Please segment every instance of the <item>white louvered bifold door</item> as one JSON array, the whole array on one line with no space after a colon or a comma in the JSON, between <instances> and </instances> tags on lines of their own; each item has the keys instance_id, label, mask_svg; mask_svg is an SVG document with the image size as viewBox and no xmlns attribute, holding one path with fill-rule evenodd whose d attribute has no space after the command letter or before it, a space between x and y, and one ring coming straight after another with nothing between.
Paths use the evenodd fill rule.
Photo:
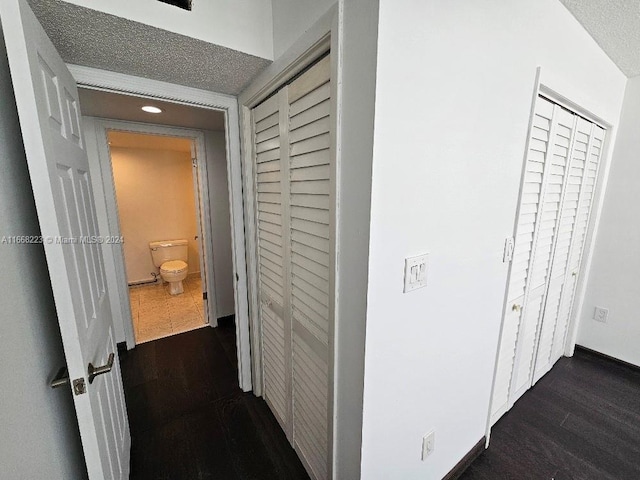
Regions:
<instances>
[{"instance_id":1,"label":"white louvered bifold door","mask_svg":"<svg viewBox=\"0 0 640 480\"><path fill-rule=\"evenodd\" d=\"M541 215L540 202L543 192L543 182L551 132L555 106L545 99L539 98L536 104L525 168L524 179L520 201L518 221L515 234L515 245L508 286L507 299L493 392L491 415L492 424L509 409L510 389L519 330L524 321L522 307L524 303L525 291L530 278L532 255L536 230Z\"/></svg>"},{"instance_id":2,"label":"white louvered bifold door","mask_svg":"<svg viewBox=\"0 0 640 480\"><path fill-rule=\"evenodd\" d=\"M580 267L583 256L590 216L592 209L605 135L605 130L594 123L593 128L587 151L574 228L571 245L568 256L569 259L565 282L560 300L557 323L555 327L551 353L552 364L560 358L564 352L566 336L572 310Z\"/></svg>"},{"instance_id":3,"label":"white louvered bifold door","mask_svg":"<svg viewBox=\"0 0 640 480\"><path fill-rule=\"evenodd\" d=\"M284 269L286 252L285 247L287 242L283 208L283 187L287 182L283 178L283 163L281 159L280 133L281 125L278 96L273 96L253 110L254 144L258 261L258 279L262 341L262 365L264 397L286 432L290 421L291 412L289 399L290 381L287 364L290 337L286 332L290 330L285 313L288 308L288 300L285 293L286 278Z\"/></svg>"},{"instance_id":4,"label":"white louvered bifold door","mask_svg":"<svg viewBox=\"0 0 640 480\"><path fill-rule=\"evenodd\" d=\"M597 169L605 130L541 96L536 101L527 155L515 236L515 246L509 278L507 296L492 399L491 424L495 423L532 384L548 371L562 354L576 285L576 277L582 255L597 174Z\"/></svg>"},{"instance_id":5,"label":"white louvered bifold door","mask_svg":"<svg viewBox=\"0 0 640 480\"><path fill-rule=\"evenodd\" d=\"M546 374L560 357L552 354L554 340L556 333L564 339L564 333L569 313L566 308L560 308L561 303L566 306L569 297L573 300L573 292L576 281L577 270L572 271L568 268L570 252L573 242L574 234L580 235L580 229L575 229L581 194L587 187L588 176L584 176L587 166L591 164L587 160L591 146L593 135L598 131L603 131L598 126L578 116L575 136L571 151L571 159L563 195L562 211L555 241L552 270L547 292L544 312L538 344L533 384ZM583 224L585 232L588 215L583 215ZM596 170L591 170L591 176L594 181ZM589 203L584 212L590 210L590 195ZM563 320L559 322L561 315Z\"/></svg>"},{"instance_id":6,"label":"white louvered bifold door","mask_svg":"<svg viewBox=\"0 0 640 480\"><path fill-rule=\"evenodd\" d=\"M329 478L329 394L331 329L335 248L333 228L335 213L332 137L330 57L326 56L253 110L258 250L260 280L259 285L264 395L313 480L323 480Z\"/></svg>"},{"instance_id":7,"label":"white louvered bifold door","mask_svg":"<svg viewBox=\"0 0 640 480\"><path fill-rule=\"evenodd\" d=\"M510 403L514 402L531 386L535 356L537 335L543 310L546 289L550 276L553 244L560 212L562 193L576 121L576 116L556 105L551 104L553 108L553 117L544 167L542 191L534 235L534 240L530 262L530 274L527 280L527 286L522 307L522 318L518 334L516 354L511 384ZM540 102L548 102L540 97Z\"/></svg>"},{"instance_id":8,"label":"white louvered bifold door","mask_svg":"<svg viewBox=\"0 0 640 480\"><path fill-rule=\"evenodd\" d=\"M293 404L294 446L315 478L327 479L328 431L327 427L328 379L329 292L331 263L331 188L330 115L330 59L326 57L288 86L289 117L291 284L293 371Z\"/></svg>"}]
</instances>

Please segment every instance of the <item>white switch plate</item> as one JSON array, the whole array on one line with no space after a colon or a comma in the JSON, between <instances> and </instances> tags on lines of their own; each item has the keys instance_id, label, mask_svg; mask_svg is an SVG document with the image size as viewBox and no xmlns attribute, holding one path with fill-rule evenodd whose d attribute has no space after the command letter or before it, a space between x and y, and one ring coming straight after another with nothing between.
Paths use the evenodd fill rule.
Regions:
<instances>
[{"instance_id":1,"label":"white switch plate","mask_svg":"<svg viewBox=\"0 0 640 480\"><path fill-rule=\"evenodd\" d=\"M605 308L599 307L595 307L594 312L593 319L599 322L606 323L607 323L609 310Z\"/></svg>"},{"instance_id":2,"label":"white switch plate","mask_svg":"<svg viewBox=\"0 0 640 480\"><path fill-rule=\"evenodd\" d=\"M405 259L404 283L404 288L403 292L405 293L427 286L427 281L428 259L429 253L417 256L408 258Z\"/></svg>"},{"instance_id":3,"label":"white switch plate","mask_svg":"<svg viewBox=\"0 0 640 480\"><path fill-rule=\"evenodd\" d=\"M435 433L436 432L432 431L428 433L423 437L422 452L422 457L421 457L423 461L432 453L435 447Z\"/></svg>"}]
</instances>

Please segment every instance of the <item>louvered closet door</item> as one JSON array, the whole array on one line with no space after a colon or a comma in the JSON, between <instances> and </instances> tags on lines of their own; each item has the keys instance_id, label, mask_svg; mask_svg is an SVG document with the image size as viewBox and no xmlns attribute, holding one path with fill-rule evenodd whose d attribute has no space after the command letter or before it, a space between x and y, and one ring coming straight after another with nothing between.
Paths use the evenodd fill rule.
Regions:
<instances>
[{"instance_id":1,"label":"louvered closet door","mask_svg":"<svg viewBox=\"0 0 640 480\"><path fill-rule=\"evenodd\" d=\"M605 135L605 130L599 126L594 124L586 154L586 159L580 192L576 217L570 250L568 255L569 259L566 279L560 300L557 324L555 328L551 352L552 363L554 363L563 355L568 326L574 301L578 276L583 255L589 221L592 209L595 190ZM580 164L575 167L580 169Z\"/></svg>"},{"instance_id":2,"label":"louvered closet door","mask_svg":"<svg viewBox=\"0 0 640 480\"><path fill-rule=\"evenodd\" d=\"M518 334L516 356L511 384L510 403L515 402L532 384L538 330L542 316L547 285L550 279L553 243L557 229L564 183L569 161L569 156L575 128L576 116L553 103L553 116L543 175L542 192L534 236L534 241L530 263L530 274L527 280L521 323ZM548 102L540 97L539 101Z\"/></svg>"},{"instance_id":3,"label":"louvered closet door","mask_svg":"<svg viewBox=\"0 0 640 480\"><path fill-rule=\"evenodd\" d=\"M328 398L329 311L332 240L331 235L332 203L330 133L330 57L326 57L288 87L289 120L291 277L292 350L294 446L315 479L327 479L328 420L327 415Z\"/></svg>"},{"instance_id":4,"label":"louvered closet door","mask_svg":"<svg viewBox=\"0 0 640 480\"><path fill-rule=\"evenodd\" d=\"M279 98L276 94L253 110L254 146L257 230L260 314L262 334L262 356L264 397L285 431L290 423L290 377L287 361L289 355L287 315L288 301L286 294L286 277L284 269L286 253L287 234L283 221L283 185L287 183L283 178L283 168L281 158L281 128Z\"/></svg>"},{"instance_id":5,"label":"louvered closet door","mask_svg":"<svg viewBox=\"0 0 640 480\"><path fill-rule=\"evenodd\" d=\"M335 208L332 155L330 59L327 55L253 111L259 273L259 285L264 395L310 475L314 480L323 480L329 478L329 359L332 311L331 306L335 249L333 235Z\"/></svg>"},{"instance_id":6,"label":"louvered closet door","mask_svg":"<svg viewBox=\"0 0 640 480\"><path fill-rule=\"evenodd\" d=\"M552 352L556 333L564 338L564 333L568 316L568 311L560 306L567 304L567 297L573 298L573 291L576 281L577 271L570 272L569 261L574 235L580 236L579 229L575 229L581 194L587 186L588 177L584 176L588 163L587 159L594 134L601 129L592 123L580 117L576 117L577 124L571 151L571 159L565 183L561 214L555 240L552 269L546 296L545 306L543 315L535 365L534 383L547 373L558 359ZM586 230L586 215L583 222ZM595 169L591 178L595 179Z\"/></svg>"},{"instance_id":7,"label":"louvered closet door","mask_svg":"<svg viewBox=\"0 0 640 480\"><path fill-rule=\"evenodd\" d=\"M555 107L552 103L540 97L536 104L531 135L525 168L525 176L520 200L518 221L515 234L515 245L508 286L507 299L493 392L491 415L492 424L509 409L510 389L519 329L524 322L522 306L524 304L525 292L530 276L530 267L537 223L541 214L539 206L543 191L543 181L545 169Z\"/></svg>"},{"instance_id":8,"label":"louvered closet door","mask_svg":"<svg viewBox=\"0 0 640 480\"><path fill-rule=\"evenodd\" d=\"M582 256L605 131L598 126L540 96L536 102L517 223L514 255L511 267L491 408L491 422L495 423L531 385L545 374L562 355Z\"/></svg>"}]
</instances>

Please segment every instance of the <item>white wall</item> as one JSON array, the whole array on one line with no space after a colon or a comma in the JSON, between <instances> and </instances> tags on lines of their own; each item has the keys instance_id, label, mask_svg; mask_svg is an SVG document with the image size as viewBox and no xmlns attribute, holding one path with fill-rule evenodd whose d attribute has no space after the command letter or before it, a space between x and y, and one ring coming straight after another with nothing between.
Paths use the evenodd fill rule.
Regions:
<instances>
[{"instance_id":1,"label":"white wall","mask_svg":"<svg viewBox=\"0 0 640 480\"><path fill-rule=\"evenodd\" d=\"M188 273L200 273L199 250L197 235L197 220L193 182L193 170L190 152L111 146L111 157L121 230L124 241L124 253L127 272L127 281L131 283L152 280L152 273L159 273L159 269L154 266L148 242L163 240L184 239L188 240Z\"/></svg>"},{"instance_id":2,"label":"white wall","mask_svg":"<svg viewBox=\"0 0 640 480\"><path fill-rule=\"evenodd\" d=\"M640 325L636 308L636 301L640 296L640 204L638 200L638 186L640 178L640 136L637 129L640 124L640 76L628 81L618 135L615 146L602 215L595 244L595 249L581 317L578 344L619 359L640 366ZM608 323L599 323L592 319L595 306L609 308Z\"/></svg>"},{"instance_id":3,"label":"white wall","mask_svg":"<svg viewBox=\"0 0 640 480\"><path fill-rule=\"evenodd\" d=\"M267 59L273 59L272 12L270 0L197 0L193 2L193 8L191 12L153 0L110 0L106 1L86 0L64 0L64 1L156 27L184 35Z\"/></svg>"},{"instance_id":4,"label":"white wall","mask_svg":"<svg viewBox=\"0 0 640 480\"><path fill-rule=\"evenodd\" d=\"M277 59L307 30L337 1L335 0L272 0L273 20L273 42L274 58ZM371 8L364 7L365 9L372 10Z\"/></svg>"},{"instance_id":5,"label":"white wall","mask_svg":"<svg viewBox=\"0 0 640 480\"><path fill-rule=\"evenodd\" d=\"M618 122L626 79L558 0L486 0L482 2L380 0L370 245L362 458L362 479L441 479L485 434L508 267L501 261L504 238L512 235L536 71L541 66L543 83L614 125ZM430 252L428 287L403 295L404 257ZM435 429L435 451L427 461L420 461L422 436Z\"/></svg>"},{"instance_id":6,"label":"white wall","mask_svg":"<svg viewBox=\"0 0 640 480\"><path fill-rule=\"evenodd\" d=\"M44 480L54 478L83 479L87 476L70 388L50 389L49 383L56 371L65 361L43 245L12 245L0 243L0 303L3 307L0 316L0 449L0 478ZM14 235L39 235L39 227L21 137L2 35L0 30L0 169L0 237Z\"/></svg>"},{"instance_id":7,"label":"white wall","mask_svg":"<svg viewBox=\"0 0 640 480\"><path fill-rule=\"evenodd\" d=\"M235 309L234 296L233 266L231 236L230 212L225 132L205 131L205 146L207 158L207 166L212 234L216 305L216 314L218 318L234 314Z\"/></svg>"}]
</instances>

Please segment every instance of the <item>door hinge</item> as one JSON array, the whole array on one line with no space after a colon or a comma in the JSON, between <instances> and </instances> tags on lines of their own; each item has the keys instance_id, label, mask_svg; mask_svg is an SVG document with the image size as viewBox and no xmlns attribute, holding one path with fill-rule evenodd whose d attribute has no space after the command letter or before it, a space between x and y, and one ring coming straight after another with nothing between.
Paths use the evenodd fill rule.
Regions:
<instances>
[{"instance_id":1,"label":"door hinge","mask_svg":"<svg viewBox=\"0 0 640 480\"><path fill-rule=\"evenodd\" d=\"M74 380L73 379L72 385L73 383L73 389L75 396L80 395L86 393L86 386L85 379L83 378L79 378Z\"/></svg>"},{"instance_id":2,"label":"door hinge","mask_svg":"<svg viewBox=\"0 0 640 480\"><path fill-rule=\"evenodd\" d=\"M197 160L196 158L192 158L192 165L193 167L197 167Z\"/></svg>"},{"instance_id":3,"label":"door hinge","mask_svg":"<svg viewBox=\"0 0 640 480\"><path fill-rule=\"evenodd\" d=\"M505 241L503 255L503 263L508 263L512 261L513 260L513 256L515 245L515 241L514 237L509 237L505 239Z\"/></svg>"},{"instance_id":4,"label":"door hinge","mask_svg":"<svg viewBox=\"0 0 640 480\"><path fill-rule=\"evenodd\" d=\"M203 292L203 300L207 300L208 296L207 292Z\"/></svg>"}]
</instances>

